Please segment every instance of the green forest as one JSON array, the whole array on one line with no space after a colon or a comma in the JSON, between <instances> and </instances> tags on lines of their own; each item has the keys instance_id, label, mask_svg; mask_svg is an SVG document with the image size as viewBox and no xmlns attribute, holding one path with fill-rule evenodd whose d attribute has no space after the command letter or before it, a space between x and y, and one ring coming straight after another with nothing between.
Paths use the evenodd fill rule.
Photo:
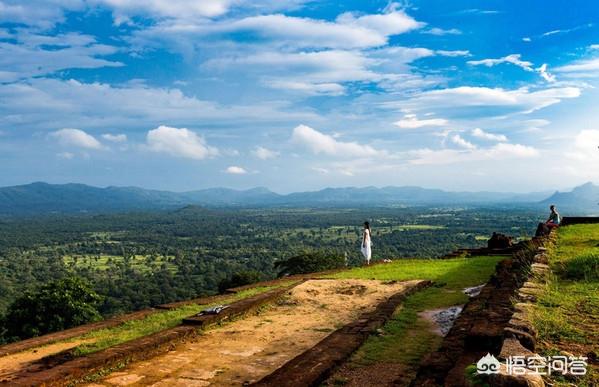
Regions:
<instances>
[{"instance_id":1,"label":"green forest","mask_svg":"<svg viewBox=\"0 0 599 387\"><path fill-rule=\"evenodd\" d=\"M104 317L183 299L216 293L235 278L255 281L273 278L281 274L281 262L302 253L322 252L345 257L348 265L362 264L359 250L362 222L369 220L373 231L373 259L400 259L406 257L436 258L457 248L483 246L492 232L497 231L517 237L528 237L533 231L538 214L520 210L495 208L363 208L341 209L212 209L190 206L178 210L101 215L43 216L24 219L8 218L0 219L0 316L5 314L12 303L25 292L32 291L49 282L73 278L81 279L97 296L97 311Z\"/></svg>"}]
</instances>

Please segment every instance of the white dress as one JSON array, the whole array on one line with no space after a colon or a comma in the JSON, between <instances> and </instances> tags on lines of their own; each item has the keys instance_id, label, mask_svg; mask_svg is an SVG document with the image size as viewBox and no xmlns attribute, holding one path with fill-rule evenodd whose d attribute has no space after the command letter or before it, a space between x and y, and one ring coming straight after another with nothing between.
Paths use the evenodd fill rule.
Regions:
<instances>
[{"instance_id":1,"label":"white dress","mask_svg":"<svg viewBox=\"0 0 599 387\"><path fill-rule=\"evenodd\" d=\"M371 243L370 232L367 228L364 231L365 238L363 237L361 245L361 252L368 263L371 259L372 252L371 249Z\"/></svg>"}]
</instances>

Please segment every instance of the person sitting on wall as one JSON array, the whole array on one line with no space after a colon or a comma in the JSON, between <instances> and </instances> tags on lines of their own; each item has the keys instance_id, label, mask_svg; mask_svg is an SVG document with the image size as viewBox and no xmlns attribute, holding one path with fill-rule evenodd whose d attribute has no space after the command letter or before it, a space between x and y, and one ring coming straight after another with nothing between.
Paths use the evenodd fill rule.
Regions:
<instances>
[{"instance_id":1,"label":"person sitting on wall","mask_svg":"<svg viewBox=\"0 0 599 387\"><path fill-rule=\"evenodd\" d=\"M555 205L551 205L550 208L551 213L548 219L545 223L548 227L553 228L559 227L559 226L561 222L561 217L557 211Z\"/></svg>"}]
</instances>

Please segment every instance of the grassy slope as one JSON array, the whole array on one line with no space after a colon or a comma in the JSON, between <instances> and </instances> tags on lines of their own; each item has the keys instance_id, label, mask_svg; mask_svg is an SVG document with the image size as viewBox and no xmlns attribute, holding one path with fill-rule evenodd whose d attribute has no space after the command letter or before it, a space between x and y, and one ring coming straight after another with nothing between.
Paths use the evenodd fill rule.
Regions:
<instances>
[{"instance_id":1,"label":"grassy slope","mask_svg":"<svg viewBox=\"0 0 599 387\"><path fill-rule=\"evenodd\" d=\"M435 282L434 286L410 296L384 327L380 335L370 337L357 353L352 357L351 366L360 367L382 362L394 363L413 371L423 356L434 349L441 342L441 337L431 332L430 323L419 316L418 313L430 309L445 308L466 303L468 299L463 292L463 288L479 285L487 281L494 271L496 265L503 257L473 257L442 260L400 260L387 264L355 269L337 274L335 278L354 278L388 280L429 279ZM337 382L343 383L343 379Z\"/></svg>"},{"instance_id":2,"label":"grassy slope","mask_svg":"<svg viewBox=\"0 0 599 387\"><path fill-rule=\"evenodd\" d=\"M547 355L557 354L565 352L578 356L599 356L599 225L574 225L559 229L556 246L550 250L550 264L554 274L547 291L538 301L533 318L534 323L539 332L540 350ZM576 381L576 385L581 386L599 385L599 366L595 364L586 378ZM571 385L572 381L555 376L552 381L560 385Z\"/></svg>"}]
</instances>

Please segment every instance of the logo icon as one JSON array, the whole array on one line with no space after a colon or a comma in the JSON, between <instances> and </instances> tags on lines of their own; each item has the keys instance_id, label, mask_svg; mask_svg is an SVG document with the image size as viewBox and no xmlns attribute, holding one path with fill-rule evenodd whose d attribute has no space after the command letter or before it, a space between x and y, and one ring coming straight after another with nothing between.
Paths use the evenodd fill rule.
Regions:
<instances>
[{"instance_id":1,"label":"logo icon","mask_svg":"<svg viewBox=\"0 0 599 387\"><path fill-rule=\"evenodd\" d=\"M488 353L484 356L476 363L477 369L477 374L494 374L499 373L500 363L494 356Z\"/></svg>"}]
</instances>

